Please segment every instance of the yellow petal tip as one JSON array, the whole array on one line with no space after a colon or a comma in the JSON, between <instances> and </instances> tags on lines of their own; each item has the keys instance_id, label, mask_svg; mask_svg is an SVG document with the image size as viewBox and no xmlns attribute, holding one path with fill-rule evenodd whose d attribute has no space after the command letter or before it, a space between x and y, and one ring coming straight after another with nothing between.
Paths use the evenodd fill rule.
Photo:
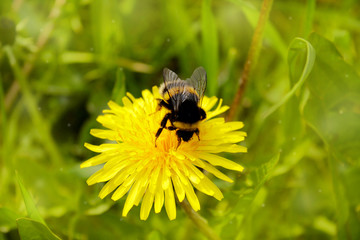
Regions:
<instances>
[{"instance_id":1,"label":"yellow petal tip","mask_svg":"<svg viewBox=\"0 0 360 240\"><path fill-rule=\"evenodd\" d=\"M84 168L92 166L86 162L85 162L81 164L80 163L80 168Z\"/></svg>"}]
</instances>

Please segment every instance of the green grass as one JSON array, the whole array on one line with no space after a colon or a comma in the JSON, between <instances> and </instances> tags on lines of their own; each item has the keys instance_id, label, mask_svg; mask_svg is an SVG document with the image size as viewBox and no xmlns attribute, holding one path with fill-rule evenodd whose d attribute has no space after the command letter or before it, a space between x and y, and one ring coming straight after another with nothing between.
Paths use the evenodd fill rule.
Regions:
<instances>
[{"instance_id":1,"label":"green grass","mask_svg":"<svg viewBox=\"0 0 360 240\"><path fill-rule=\"evenodd\" d=\"M0 134L0 239L26 239L35 235L42 239L137 239L206 239L179 206L176 220L169 221L164 210L159 214L151 212L148 221L139 220L139 207L132 209L126 218L120 217L125 199L115 202L108 198L101 200L98 196L100 184L88 187L85 180L98 169L80 169L80 163L94 155L83 146L85 142L97 144L102 143L89 134L91 128L99 128L96 118L111 99L119 103L127 91L139 98L142 90L162 83L162 69L167 66L184 78L188 77L196 67L203 65L209 74L207 94L223 98L226 105L232 105L260 13L262 1L218 0L189 1L91 0L75 1L5 0L0 2ZM332 1L286 1L274 0L259 51L235 118L245 123L247 153L227 156L246 167L243 175L221 169L234 180L233 185L213 179L224 195L222 202L198 193L201 204L200 213L220 239L360 239L360 137L360 57L360 3L356 0Z\"/></svg>"}]
</instances>

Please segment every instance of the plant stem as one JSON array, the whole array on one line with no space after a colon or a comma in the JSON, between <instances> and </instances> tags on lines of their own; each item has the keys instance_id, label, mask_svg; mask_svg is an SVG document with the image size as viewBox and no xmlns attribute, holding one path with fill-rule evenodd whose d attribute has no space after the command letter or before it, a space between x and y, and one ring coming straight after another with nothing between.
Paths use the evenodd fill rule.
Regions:
<instances>
[{"instance_id":1,"label":"plant stem","mask_svg":"<svg viewBox=\"0 0 360 240\"><path fill-rule=\"evenodd\" d=\"M185 212L188 216L198 228L208 239L215 240L220 240L220 238L218 236L208 224L206 219L205 219L199 214L193 210L189 203L185 200L179 204L181 205L181 206Z\"/></svg>"},{"instance_id":2,"label":"plant stem","mask_svg":"<svg viewBox=\"0 0 360 240\"><path fill-rule=\"evenodd\" d=\"M308 38L312 30L312 26L314 18L316 6L316 0L307 0L307 8L306 12L305 25L304 38Z\"/></svg>"},{"instance_id":3,"label":"plant stem","mask_svg":"<svg viewBox=\"0 0 360 240\"><path fill-rule=\"evenodd\" d=\"M8 184L8 175L9 177L8 170L9 166L7 166L9 161L8 162L7 141L7 127L6 129L7 121L6 112L4 106L3 88L2 84L3 80L1 74L0 75L0 116L1 114L0 121L0 131L1 129L0 136L0 188L0 196L2 196L6 195L6 191Z\"/></svg>"},{"instance_id":4,"label":"plant stem","mask_svg":"<svg viewBox=\"0 0 360 240\"><path fill-rule=\"evenodd\" d=\"M56 19L60 16L62 6L66 3L66 0L56 0L52 8L48 17L48 21L42 29L38 38L36 45L37 46L36 51L29 56L22 69L22 73L26 76L30 74L34 66L35 61L38 57L38 54L47 42L54 28L54 23ZM6 110L10 109L16 97L19 92L20 88L18 81L14 81L9 89L5 98L5 104ZM22 3L21 1L16 1L13 7L17 10Z\"/></svg>"},{"instance_id":5,"label":"plant stem","mask_svg":"<svg viewBox=\"0 0 360 240\"><path fill-rule=\"evenodd\" d=\"M235 96L229 112L227 116L227 120L229 121L233 120L237 112L239 106L243 97L248 80L253 69L257 62L263 37L263 34L268 17L272 6L273 0L264 0L261 9L258 22L253 36L248 54L243 70L243 72L239 80L240 84Z\"/></svg>"}]
</instances>

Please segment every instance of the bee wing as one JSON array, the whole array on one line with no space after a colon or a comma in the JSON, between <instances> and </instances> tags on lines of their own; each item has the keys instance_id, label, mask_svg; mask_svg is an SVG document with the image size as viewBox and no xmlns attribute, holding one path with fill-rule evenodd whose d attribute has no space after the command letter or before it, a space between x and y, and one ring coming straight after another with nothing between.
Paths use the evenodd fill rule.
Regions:
<instances>
[{"instance_id":1,"label":"bee wing","mask_svg":"<svg viewBox=\"0 0 360 240\"><path fill-rule=\"evenodd\" d=\"M179 79L178 75L174 72L167 68L164 68L163 71L163 75L165 86L170 82L175 81Z\"/></svg>"},{"instance_id":2,"label":"bee wing","mask_svg":"<svg viewBox=\"0 0 360 240\"><path fill-rule=\"evenodd\" d=\"M207 75L205 69L202 67L197 67L199 68L195 69L190 79L185 80L195 89L199 96L199 101L201 107L201 102L205 92L207 84Z\"/></svg>"},{"instance_id":3,"label":"bee wing","mask_svg":"<svg viewBox=\"0 0 360 240\"><path fill-rule=\"evenodd\" d=\"M179 79L178 75L174 72L167 68L164 68L163 71L163 77L164 81L165 89L169 95L169 97L173 99L173 96L170 94L169 89L170 89L172 84L178 80L180 80Z\"/></svg>"},{"instance_id":4,"label":"bee wing","mask_svg":"<svg viewBox=\"0 0 360 240\"><path fill-rule=\"evenodd\" d=\"M178 95L175 96L170 93L173 92L168 90L172 88L173 88L176 82L180 92L183 92L184 90L184 86L185 85L177 83L180 81L181 82L182 81L175 72L174 72L167 68L164 68L163 70L163 74L165 89L169 96L169 97L171 100L175 111L177 111L178 107L181 102Z\"/></svg>"}]
</instances>

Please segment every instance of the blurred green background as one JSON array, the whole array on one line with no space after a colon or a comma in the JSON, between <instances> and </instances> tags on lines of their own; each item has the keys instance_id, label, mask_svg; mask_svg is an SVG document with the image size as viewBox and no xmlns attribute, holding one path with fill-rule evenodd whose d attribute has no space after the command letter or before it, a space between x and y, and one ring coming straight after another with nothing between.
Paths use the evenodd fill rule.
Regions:
<instances>
[{"instance_id":1,"label":"blurred green background","mask_svg":"<svg viewBox=\"0 0 360 240\"><path fill-rule=\"evenodd\" d=\"M179 206L176 220L169 221L164 210L159 214L151 212L148 221L139 221L139 208L135 207L126 218L120 217L125 198L115 203L109 198L101 200L97 196L102 185L87 186L85 181L97 168L79 170L80 163L94 155L83 147L84 142L98 144L102 142L90 136L89 129L101 127L95 120L110 99L120 103L126 91L139 98L142 90L162 83L162 68L167 67L178 73L180 77L188 77L197 66L204 66L208 73L207 95L223 98L226 105L230 105L234 97L248 52L261 7L262 1L241 0L201 1L80 0L76 1L2 0L0 4L1 27L0 36L0 109L1 114L0 163L0 239L27 239L36 235L41 239L129 239L205 239ZM358 0L293 0L275 0L266 27L258 59L251 75L236 118L245 123L247 154L226 156L244 165L247 170L242 174L220 169L236 181L232 184L213 179L225 195L221 202L199 193L201 208L200 213L222 239L360 239L360 77L360 4Z\"/></svg>"}]
</instances>

